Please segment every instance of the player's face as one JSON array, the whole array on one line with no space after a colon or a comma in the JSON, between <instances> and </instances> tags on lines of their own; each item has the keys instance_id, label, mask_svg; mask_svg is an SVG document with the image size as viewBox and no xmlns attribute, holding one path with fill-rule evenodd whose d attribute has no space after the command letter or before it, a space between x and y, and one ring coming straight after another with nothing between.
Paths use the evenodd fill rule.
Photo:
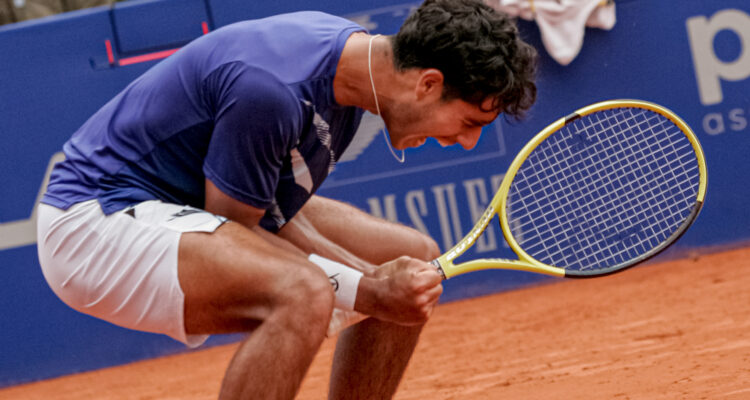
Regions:
<instances>
[{"instance_id":1,"label":"player's face","mask_svg":"<svg viewBox=\"0 0 750 400\"><path fill-rule=\"evenodd\" d=\"M460 100L456 99L448 101L438 100L428 104L423 104L400 107L388 124L392 143L395 149L401 149L419 147L429 138L433 138L443 147L458 144L467 150L474 148L480 137L482 127L494 121L498 115L498 111L484 111L492 108L490 99L482 107Z\"/></svg>"}]
</instances>

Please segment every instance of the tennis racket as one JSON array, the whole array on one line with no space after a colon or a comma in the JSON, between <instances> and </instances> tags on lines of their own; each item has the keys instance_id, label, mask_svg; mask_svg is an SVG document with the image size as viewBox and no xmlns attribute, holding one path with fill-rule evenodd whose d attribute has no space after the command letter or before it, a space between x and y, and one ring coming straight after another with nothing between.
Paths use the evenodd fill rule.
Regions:
<instances>
[{"instance_id":1,"label":"tennis racket","mask_svg":"<svg viewBox=\"0 0 750 400\"><path fill-rule=\"evenodd\" d=\"M695 220L703 204L707 182L707 173L703 152L696 136L683 120L667 109L652 103L633 100L616 100L592 104L556 121L538 134L517 155L489 206L471 231L451 249L432 262L446 278L480 269L508 269L529 271L564 277L591 277L609 274L638 264L659 253L677 240ZM501 229L507 242L520 259L478 259L458 264L453 261L473 245L495 214L499 216Z\"/></svg>"},{"instance_id":2,"label":"tennis racket","mask_svg":"<svg viewBox=\"0 0 750 400\"><path fill-rule=\"evenodd\" d=\"M497 192L484 213L469 233L452 248L432 262L445 279L476 270L497 269L521 270L563 277L582 278L606 275L634 266L658 254L678 239L695 220L703 204L707 182L707 172L703 152L697 138L688 125L672 112L656 104L637 100L611 100L590 105L554 122L539 133L522 149L511 164ZM456 259L472 246L496 215L498 216L503 235L518 259L479 258L456 264Z\"/></svg>"}]
</instances>

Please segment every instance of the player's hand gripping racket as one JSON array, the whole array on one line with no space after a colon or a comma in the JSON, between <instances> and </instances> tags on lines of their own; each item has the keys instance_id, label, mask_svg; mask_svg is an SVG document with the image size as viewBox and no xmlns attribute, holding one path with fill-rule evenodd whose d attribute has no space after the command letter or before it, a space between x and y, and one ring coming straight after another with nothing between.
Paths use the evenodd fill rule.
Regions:
<instances>
[{"instance_id":1,"label":"player's hand gripping racket","mask_svg":"<svg viewBox=\"0 0 750 400\"><path fill-rule=\"evenodd\" d=\"M536 135L520 152L511 164L498 191L482 216L469 233L451 249L432 262L445 279L471 271L487 269L508 269L528 271L564 277L593 277L613 273L635 265L659 253L677 240L694 221L702 206L707 184L706 165L701 147L694 133L677 115L658 105L638 100L612 100L587 106L553 123ZM496 214L506 241L519 259L476 259L460 263L453 262L474 244ZM342 329L356 319L347 322L332 321Z\"/></svg>"}]
</instances>

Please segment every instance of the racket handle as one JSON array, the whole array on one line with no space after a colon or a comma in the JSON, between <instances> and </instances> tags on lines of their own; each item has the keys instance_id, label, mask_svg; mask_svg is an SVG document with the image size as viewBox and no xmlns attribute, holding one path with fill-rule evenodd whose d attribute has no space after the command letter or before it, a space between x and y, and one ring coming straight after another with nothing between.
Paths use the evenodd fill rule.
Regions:
<instances>
[{"instance_id":1,"label":"racket handle","mask_svg":"<svg viewBox=\"0 0 750 400\"><path fill-rule=\"evenodd\" d=\"M345 329L369 317L356 311L343 310L338 308L334 308L327 332L327 337L332 337L338 334Z\"/></svg>"},{"instance_id":2,"label":"racket handle","mask_svg":"<svg viewBox=\"0 0 750 400\"><path fill-rule=\"evenodd\" d=\"M446 280L447 278L443 269L439 261L439 259L435 259L431 261L431 264L436 267L437 271L441 276L443 280Z\"/></svg>"}]
</instances>

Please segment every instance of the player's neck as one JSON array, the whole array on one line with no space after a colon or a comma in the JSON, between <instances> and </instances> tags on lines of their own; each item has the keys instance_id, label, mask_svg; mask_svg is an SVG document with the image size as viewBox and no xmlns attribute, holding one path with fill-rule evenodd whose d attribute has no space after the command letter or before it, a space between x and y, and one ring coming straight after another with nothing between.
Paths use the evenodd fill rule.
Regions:
<instances>
[{"instance_id":1,"label":"player's neck","mask_svg":"<svg viewBox=\"0 0 750 400\"><path fill-rule=\"evenodd\" d=\"M389 82L393 74L390 45L386 36L379 36L372 41L371 57L368 57L371 35L355 33L347 40L338 64L334 81L334 95L338 104L345 106L355 106L377 114L370 77L371 69L381 109L383 108L383 100L387 95L390 86Z\"/></svg>"}]
</instances>

